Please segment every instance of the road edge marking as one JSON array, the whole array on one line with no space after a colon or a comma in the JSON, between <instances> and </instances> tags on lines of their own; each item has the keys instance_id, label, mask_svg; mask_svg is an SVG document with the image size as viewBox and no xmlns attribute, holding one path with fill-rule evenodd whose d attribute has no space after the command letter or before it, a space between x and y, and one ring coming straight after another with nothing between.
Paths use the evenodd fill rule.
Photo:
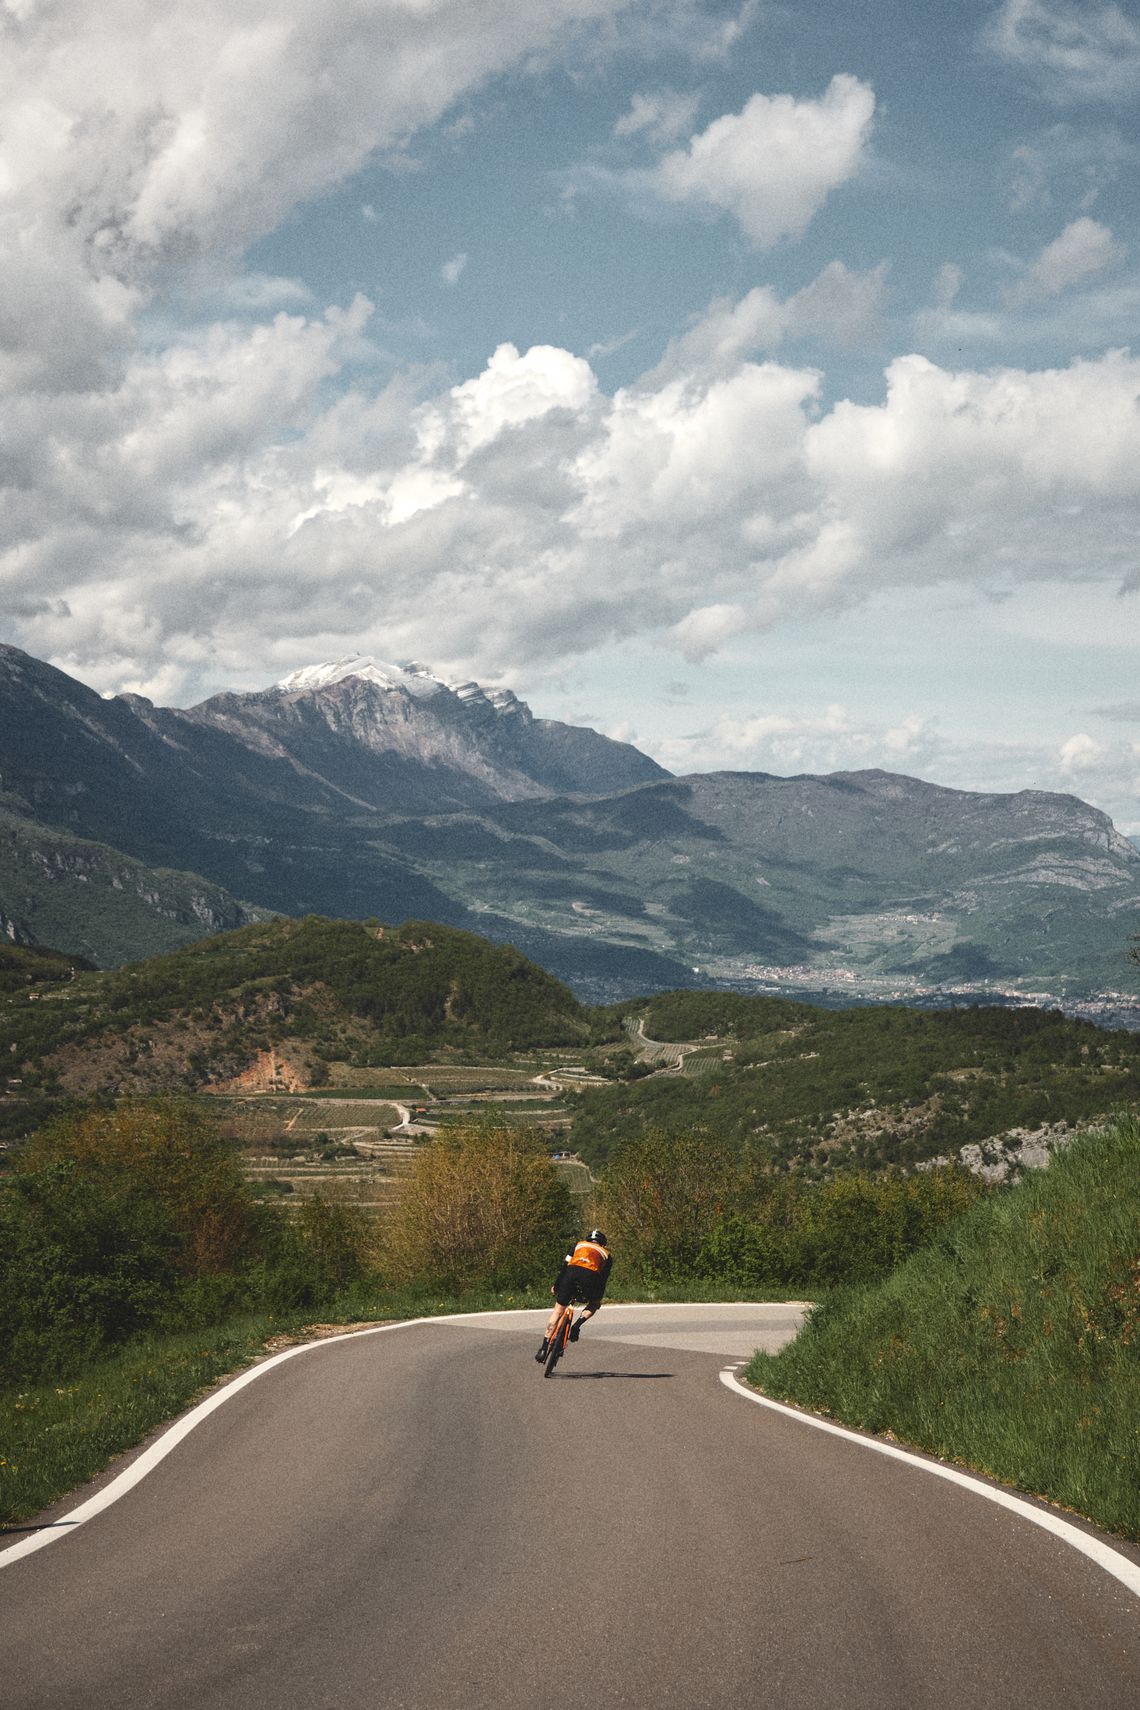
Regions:
<instances>
[{"instance_id":1,"label":"road edge marking","mask_svg":"<svg viewBox=\"0 0 1140 1710\"><path fill-rule=\"evenodd\" d=\"M315 1349L336 1346L349 1340L430 1324L450 1324L488 1317L512 1316L546 1310L540 1307L453 1314L426 1315L298 1344L262 1360L235 1376L167 1427L153 1443L103 1489L58 1520L16 1543L0 1550L0 1569L68 1536L81 1525L111 1505L146 1477L192 1430L234 1394L286 1360ZM611 1302L611 1306L639 1309L682 1304L702 1305L715 1303ZM753 1303L730 1302L714 1304L740 1305Z\"/></svg>"},{"instance_id":2,"label":"road edge marking","mask_svg":"<svg viewBox=\"0 0 1140 1710\"><path fill-rule=\"evenodd\" d=\"M101 1512L139 1483L197 1426L234 1394L288 1359L315 1349L331 1347L349 1340L442 1321L438 1318L424 1317L365 1329L303 1343L288 1348L248 1368L224 1384L168 1427L157 1440L105 1487L61 1519L0 1552L0 1568L74 1533L77 1528Z\"/></svg>"},{"instance_id":3,"label":"road edge marking","mask_svg":"<svg viewBox=\"0 0 1140 1710\"><path fill-rule=\"evenodd\" d=\"M845 1439L872 1451L904 1462L932 1475L959 1485L1018 1515L1057 1537L1087 1557L1122 1584L1136 1596L1140 1598L1140 1566L1107 1544L1060 1517L998 1486L991 1485L956 1468L846 1428L765 1396L741 1384L730 1367L720 1370L720 1381L727 1388L747 1400L814 1428Z\"/></svg>"}]
</instances>

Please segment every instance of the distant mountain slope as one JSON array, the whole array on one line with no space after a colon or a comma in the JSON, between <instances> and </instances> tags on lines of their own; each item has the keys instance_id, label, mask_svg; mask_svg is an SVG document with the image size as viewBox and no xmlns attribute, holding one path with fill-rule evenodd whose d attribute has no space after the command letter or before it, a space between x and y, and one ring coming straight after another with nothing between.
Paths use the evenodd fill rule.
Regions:
<instances>
[{"instance_id":1,"label":"distant mountain slope","mask_svg":"<svg viewBox=\"0 0 1140 1710\"><path fill-rule=\"evenodd\" d=\"M302 772L326 779L359 803L386 813L437 812L445 808L569 793L595 794L669 776L664 770L634 748L588 730L534 718L529 708L509 691L484 691L477 683L448 684L418 665L390 666L366 657L302 670L262 693L218 695L183 716L221 730L258 753L290 759Z\"/></svg>"},{"instance_id":2,"label":"distant mountain slope","mask_svg":"<svg viewBox=\"0 0 1140 1710\"><path fill-rule=\"evenodd\" d=\"M263 917L264 911L239 901L222 888L191 873L144 865L111 847L49 828L0 807L0 936L17 945L65 945L72 956L105 966L170 950L212 932L223 931Z\"/></svg>"},{"instance_id":3,"label":"distant mountain slope","mask_svg":"<svg viewBox=\"0 0 1140 1710\"><path fill-rule=\"evenodd\" d=\"M310 677L253 695L222 695L189 712L158 708L138 695L104 699L66 674L12 647L0 646L0 783L9 810L43 826L107 845L145 864L187 871L281 913L464 920L465 910L382 841L385 821L408 811L431 812L584 784L595 773L619 782L666 775L638 751L590 732L537 720L511 695L486 696L472 684L452 690L421 672L393 670L387 687L374 665L361 676L339 668L315 668ZM119 957L138 953L139 943L124 939ZM16 919L15 929L35 938L38 929Z\"/></svg>"},{"instance_id":4,"label":"distant mountain slope","mask_svg":"<svg viewBox=\"0 0 1140 1710\"><path fill-rule=\"evenodd\" d=\"M392 828L387 841L469 906L489 908L515 924L516 934L534 928L636 946L699 968L704 979L765 979L765 971L797 964L837 990L850 974L881 981L977 984L989 979L1047 984L1056 991L1135 986L1126 948L1140 912L1140 858L1104 815L1075 797L1033 792L1005 795L962 792L879 771L821 777L726 773L676 779L595 801L506 804L474 818L451 816Z\"/></svg>"},{"instance_id":5,"label":"distant mountain slope","mask_svg":"<svg viewBox=\"0 0 1140 1710\"><path fill-rule=\"evenodd\" d=\"M422 668L354 659L308 669L259 694L220 695L187 712L157 708L137 696L103 698L16 649L0 647L0 785L7 810L29 823L106 845L148 866L176 871L278 914L437 919L513 942L594 999L711 980L904 999L936 988L992 989L994 983L1048 996L1137 989L1126 947L1140 916L1140 854L1103 815L1071 795L970 793L876 771L785 778L729 772L673 780L637 751L588 731L537 719L510 693L443 683ZM92 893L66 864L58 879L56 915L39 928L0 899L1 930L110 958L116 944L71 943L54 922L83 917ZM138 954L139 941L123 931L117 954Z\"/></svg>"}]
</instances>

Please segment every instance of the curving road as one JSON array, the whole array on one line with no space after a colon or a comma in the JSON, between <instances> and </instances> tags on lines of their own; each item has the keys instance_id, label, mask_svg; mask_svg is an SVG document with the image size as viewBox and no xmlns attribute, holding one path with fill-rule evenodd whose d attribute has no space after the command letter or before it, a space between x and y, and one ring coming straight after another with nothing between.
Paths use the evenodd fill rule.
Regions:
<instances>
[{"instance_id":1,"label":"curving road","mask_svg":"<svg viewBox=\"0 0 1140 1710\"><path fill-rule=\"evenodd\" d=\"M796 1313L785 1307L628 1308L608 1306L550 1382L533 1362L535 1314L427 1323L328 1343L284 1361L232 1395L126 1496L51 1546L0 1567L0 1702L20 1710L540 1710L582 1697L594 1707L769 1707L773 1710L1133 1710L1140 1701L1140 1597L1056 1537L969 1491L734 1396L718 1375L762 1340L783 1340Z\"/></svg>"}]
</instances>

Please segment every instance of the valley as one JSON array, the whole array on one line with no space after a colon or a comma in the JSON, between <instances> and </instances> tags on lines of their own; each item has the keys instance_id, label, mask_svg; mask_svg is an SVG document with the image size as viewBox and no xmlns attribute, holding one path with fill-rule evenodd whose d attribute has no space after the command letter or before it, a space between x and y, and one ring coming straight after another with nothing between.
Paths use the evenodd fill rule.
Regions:
<instances>
[{"instance_id":1,"label":"valley","mask_svg":"<svg viewBox=\"0 0 1140 1710\"><path fill-rule=\"evenodd\" d=\"M135 694L106 698L18 649L0 646L0 930L10 943L54 945L107 967L179 947L213 931L279 915L432 920L512 945L593 1004L688 986L806 994L826 1002L1024 1001L1136 1023L1140 994L1127 950L1140 910L1140 854L1106 816L1076 797L1029 790L1007 795L957 790L878 770L788 777L732 771L674 778L631 745L536 716L508 690L445 682L423 667L352 658L303 670L262 691L220 694L192 709L159 708Z\"/></svg>"},{"instance_id":2,"label":"valley","mask_svg":"<svg viewBox=\"0 0 1140 1710\"><path fill-rule=\"evenodd\" d=\"M453 928L422 922L392 926L311 918L256 923L121 970L84 970L57 956L0 948L0 1034L8 1043L0 1138L11 1154L29 1131L74 1102L160 1094L194 1098L210 1110L268 1198L331 1190L376 1210L397 1191L419 1141L447 1123L487 1115L536 1129L577 1193L622 1143L653 1132L713 1134L763 1173L821 1180L845 1172L906 1172L952 1158L999 1180L1043 1159L1082 1125L1140 1105L1140 1034L1025 1006L823 1006L786 997L684 989L591 1008L518 952Z\"/></svg>"}]
</instances>

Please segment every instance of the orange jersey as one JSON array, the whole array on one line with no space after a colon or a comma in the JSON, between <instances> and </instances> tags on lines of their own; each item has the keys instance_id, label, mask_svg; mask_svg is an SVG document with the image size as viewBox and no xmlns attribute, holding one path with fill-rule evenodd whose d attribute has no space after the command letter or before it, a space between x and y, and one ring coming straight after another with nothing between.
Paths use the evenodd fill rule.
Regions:
<instances>
[{"instance_id":1,"label":"orange jersey","mask_svg":"<svg viewBox=\"0 0 1140 1710\"><path fill-rule=\"evenodd\" d=\"M598 1243L586 1240L577 1243L569 1261L570 1265L597 1273L603 1269L609 1257L607 1250Z\"/></svg>"}]
</instances>

